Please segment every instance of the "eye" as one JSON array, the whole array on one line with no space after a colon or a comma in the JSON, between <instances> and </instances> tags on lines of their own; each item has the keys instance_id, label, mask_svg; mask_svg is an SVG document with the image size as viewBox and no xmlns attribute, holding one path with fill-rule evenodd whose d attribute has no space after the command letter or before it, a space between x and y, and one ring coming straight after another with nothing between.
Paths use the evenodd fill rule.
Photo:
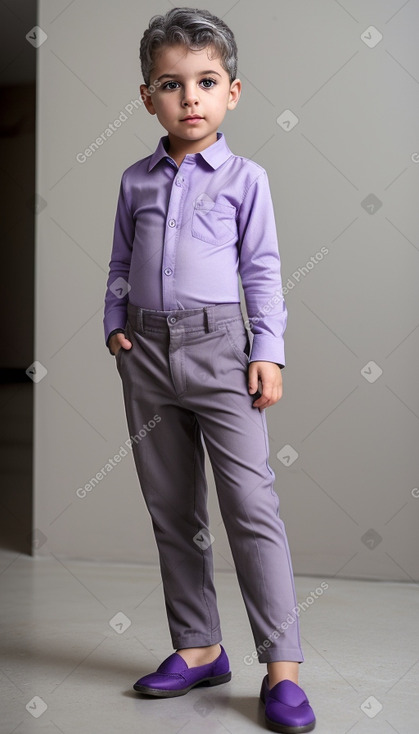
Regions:
<instances>
[{"instance_id":1,"label":"eye","mask_svg":"<svg viewBox=\"0 0 419 734\"><path fill-rule=\"evenodd\" d=\"M164 84L163 85L163 89L173 90L178 88L179 84L178 82L174 81L169 81Z\"/></svg>"},{"instance_id":2,"label":"eye","mask_svg":"<svg viewBox=\"0 0 419 734\"><path fill-rule=\"evenodd\" d=\"M212 88L216 83L217 82L213 79L210 78L206 78L201 81L201 85L205 88L208 89Z\"/></svg>"}]
</instances>

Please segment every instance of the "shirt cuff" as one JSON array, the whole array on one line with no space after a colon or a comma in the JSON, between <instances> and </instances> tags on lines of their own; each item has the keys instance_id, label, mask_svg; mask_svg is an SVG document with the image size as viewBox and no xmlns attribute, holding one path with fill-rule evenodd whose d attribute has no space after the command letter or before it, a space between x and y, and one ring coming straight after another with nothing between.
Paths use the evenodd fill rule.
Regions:
<instances>
[{"instance_id":1,"label":"shirt cuff","mask_svg":"<svg viewBox=\"0 0 419 734\"><path fill-rule=\"evenodd\" d=\"M281 369L285 367L285 358L283 341L267 334L256 334L253 338L251 353L249 358L249 362L256 361L267 361L278 364Z\"/></svg>"}]
</instances>

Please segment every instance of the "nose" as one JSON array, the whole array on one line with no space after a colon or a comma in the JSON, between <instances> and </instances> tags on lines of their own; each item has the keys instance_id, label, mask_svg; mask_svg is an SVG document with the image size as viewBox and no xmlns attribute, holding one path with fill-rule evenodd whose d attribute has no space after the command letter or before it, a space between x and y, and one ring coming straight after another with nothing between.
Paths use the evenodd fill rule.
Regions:
<instances>
[{"instance_id":1,"label":"nose","mask_svg":"<svg viewBox=\"0 0 419 734\"><path fill-rule=\"evenodd\" d=\"M198 97L195 83L190 84L186 85L185 84L183 97L182 102L183 107L189 107L198 103Z\"/></svg>"}]
</instances>

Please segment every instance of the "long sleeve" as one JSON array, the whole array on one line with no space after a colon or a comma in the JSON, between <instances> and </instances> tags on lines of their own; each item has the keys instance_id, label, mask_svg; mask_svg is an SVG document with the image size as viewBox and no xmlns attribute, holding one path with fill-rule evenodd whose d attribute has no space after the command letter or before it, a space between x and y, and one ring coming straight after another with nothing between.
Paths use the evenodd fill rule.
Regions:
<instances>
[{"instance_id":1,"label":"long sleeve","mask_svg":"<svg viewBox=\"0 0 419 734\"><path fill-rule=\"evenodd\" d=\"M283 337L287 321L287 311L282 292L281 267L276 230L274 210L266 171L263 170L249 188L241 205L238 218L239 240L239 268L253 340L250 361L270 361L278 364L281 368L285 366L284 341Z\"/></svg>"},{"instance_id":2,"label":"long sleeve","mask_svg":"<svg viewBox=\"0 0 419 734\"><path fill-rule=\"evenodd\" d=\"M115 219L112 251L109 266L109 274L107 282L105 299L104 320L105 343L107 343L110 333L116 329L125 329L127 317L127 306L129 286L128 281L132 252L135 225L127 202L123 175L121 181Z\"/></svg>"}]
</instances>

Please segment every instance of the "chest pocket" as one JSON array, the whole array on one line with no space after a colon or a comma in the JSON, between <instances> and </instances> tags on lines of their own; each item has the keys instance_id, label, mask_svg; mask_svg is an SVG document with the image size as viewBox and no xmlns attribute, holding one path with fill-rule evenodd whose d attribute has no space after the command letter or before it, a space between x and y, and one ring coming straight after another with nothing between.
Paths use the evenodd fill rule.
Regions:
<instances>
[{"instance_id":1,"label":"chest pocket","mask_svg":"<svg viewBox=\"0 0 419 734\"><path fill-rule=\"evenodd\" d=\"M213 201L208 195L204 194L195 200L192 218L192 236L213 245L224 245L231 241L236 241L238 237L236 222L236 211L235 207Z\"/></svg>"}]
</instances>

